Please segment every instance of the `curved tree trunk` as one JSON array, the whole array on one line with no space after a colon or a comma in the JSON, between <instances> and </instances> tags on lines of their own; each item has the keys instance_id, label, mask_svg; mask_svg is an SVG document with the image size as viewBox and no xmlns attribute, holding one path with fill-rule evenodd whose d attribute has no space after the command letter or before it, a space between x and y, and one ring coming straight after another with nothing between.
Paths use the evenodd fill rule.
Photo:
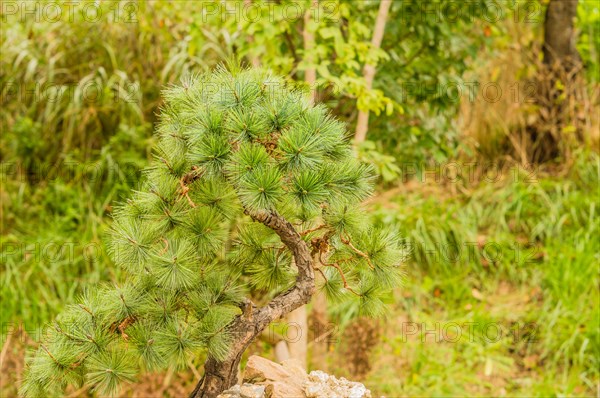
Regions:
<instances>
[{"instance_id":1,"label":"curved tree trunk","mask_svg":"<svg viewBox=\"0 0 600 398\"><path fill-rule=\"evenodd\" d=\"M271 322L281 318L309 301L315 289L313 261L310 251L306 243L294 228L286 219L275 212L262 212L255 214L249 214L255 221L260 222L277 233L281 240L293 254L298 271L295 285L288 290L278 295L263 307L256 307L249 300L244 303L242 315L238 316L229 328L233 341L226 359L220 362L210 357L206 362L204 375L190 396L190 398L214 398L220 393L237 383L237 370L243 354L247 348L262 332Z\"/></svg>"},{"instance_id":2,"label":"curved tree trunk","mask_svg":"<svg viewBox=\"0 0 600 398\"><path fill-rule=\"evenodd\" d=\"M191 398L210 397L215 397L220 393L233 385L237 384L237 371L241 358L242 351L236 357L224 362L219 362L211 358L208 359L204 365L205 373L203 377L197 385L190 396Z\"/></svg>"}]
</instances>

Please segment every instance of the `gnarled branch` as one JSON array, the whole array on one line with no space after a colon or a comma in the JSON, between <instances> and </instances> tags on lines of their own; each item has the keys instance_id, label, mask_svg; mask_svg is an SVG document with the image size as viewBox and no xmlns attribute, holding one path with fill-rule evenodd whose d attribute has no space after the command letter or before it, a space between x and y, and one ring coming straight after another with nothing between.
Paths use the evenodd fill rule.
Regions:
<instances>
[{"instance_id":1,"label":"gnarled branch","mask_svg":"<svg viewBox=\"0 0 600 398\"><path fill-rule=\"evenodd\" d=\"M227 357L220 362L210 357L206 362L204 375L190 396L194 398L214 398L221 392L237 382L234 377L242 355L246 349L263 331L269 324L308 302L314 293L315 287L315 282L313 260L308 246L290 222L274 211L251 212L245 211L253 220L261 223L274 231L293 254L298 273L294 286L274 298L268 303L261 307L256 307L250 302L245 302L244 316L238 316L228 328L234 337Z\"/></svg>"}]
</instances>

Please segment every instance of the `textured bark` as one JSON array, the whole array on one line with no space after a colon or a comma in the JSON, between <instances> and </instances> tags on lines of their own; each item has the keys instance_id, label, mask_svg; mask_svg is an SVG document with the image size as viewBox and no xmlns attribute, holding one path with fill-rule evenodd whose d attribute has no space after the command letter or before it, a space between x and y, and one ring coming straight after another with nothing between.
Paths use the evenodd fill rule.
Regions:
<instances>
[{"instance_id":1,"label":"textured bark","mask_svg":"<svg viewBox=\"0 0 600 398\"><path fill-rule=\"evenodd\" d=\"M224 361L220 361L210 358L205 362L205 373L192 393L190 398L215 398L219 393L237 383L237 369L244 351L263 331L272 322L281 318L310 300L315 288L313 262L309 248L295 229L286 219L275 212L263 212L250 214L255 221L260 222L277 233L281 240L292 253L298 270L295 286L275 297L263 307L257 307L248 301L244 305L243 314L236 318L229 329L234 337L229 353Z\"/></svg>"},{"instance_id":2,"label":"textured bark","mask_svg":"<svg viewBox=\"0 0 600 398\"><path fill-rule=\"evenodd\" d=\"M391 0L381 0L379 9L375 25L371 44L373 48L380 48L384 33L387 18L392 2ZM355 135L355 141L358 143L365 141L368 129L369 111L359 110ZM366 64L362 72L366 82L366 89L371 90L375 74L375 65Z\"/></svg>"}]
</instances>

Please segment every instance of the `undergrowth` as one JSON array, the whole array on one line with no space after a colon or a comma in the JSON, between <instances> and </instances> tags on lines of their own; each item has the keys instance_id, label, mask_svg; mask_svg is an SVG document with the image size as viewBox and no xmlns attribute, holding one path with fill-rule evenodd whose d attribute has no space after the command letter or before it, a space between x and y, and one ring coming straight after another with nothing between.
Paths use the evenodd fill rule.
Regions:
<instances>
[{"instance_id":1,"label":"undergrowth","mask_svg":"<svg viewBox=\"0 0 600 398\"><path fill-rule=\"evenodd\" d=\"M380 203L378 213L379 222L396 225L413 246L413 259L407 267L407 281L397 296L394 313L385 324L385 336L373 361L376 365L367 380L377 393L416 396L463 396L470 394L490 396L594 396L600 373L598 265L600 257L597 216L598 210L599 157L595 154L580 157L566 176L537 175L534 180L513 175L495 183L482 183L457 195L447 195L448 187L438 187L437 191L398 192L390 203Z\"/></svg>"}]
</instances>

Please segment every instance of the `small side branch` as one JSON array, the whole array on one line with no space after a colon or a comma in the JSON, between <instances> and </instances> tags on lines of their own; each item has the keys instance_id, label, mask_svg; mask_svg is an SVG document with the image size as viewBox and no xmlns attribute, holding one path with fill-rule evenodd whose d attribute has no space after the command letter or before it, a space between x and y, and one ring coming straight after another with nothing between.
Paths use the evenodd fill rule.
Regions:
<instances>
[{"instance_id":1,"label":"small side branch","mask_svg":"<svg viewBox=\"0 0 600 398\"><path fill-rule=\"evenodd\" d=\"M126 334L125 331L126 328L135 322L135 317L131 316L129 316L123 320L117 327L123 339L127 341L129 339L129 335Z\"/></svg>"},{"instance_id":2,"label":"small side branch","mask_svg":"<svg viewBox=\"0 0 600 398\"><path fill-rule=\"evenodd\" d=\"M340 266L336 263L324 263L323 266L326 266L333 267L337 270L340 275L341 276L344 288L346 289L357 296L362 296L350 287L347 281L344 273Z\"/></svg>"},{"instance_id":3,"label":"small side branch","mask_svg":"<svg viewBox=\"0 0 600 398\"><path fill-rule=\"evenodd\" d=\"M305 230L301 232L300 233L301 236L305 236L313 232L326 228L326 225L324 224L321 225L307 230Z\"/></svg>"},{"instance_id":4,"label":"small side branch","mask_svg":"<svg viewBox=\"0 0 600 398\"><path fill-rule=\"evenodd\" d=\"M314 269L316 270L316 271L320 273L325 281L328 282L328 280L326 276L322 270L318 267Z\"/></svg>"},{"instance_id":5,"label":"small side branch","mask_svg":"<svg viewBox=\"0 0 600 398\"><path fill-rule=\"evenodd\" d=\"M324 228L328 226L327 225L323 224L316 227L302 231L301 233L300 231L300 236L305 236L309 234Z\"/></svg>"},{"instance_id":6,"label":"small side branch","mask_svg":"<svg viewBox=\"0 0 600 398\"><path fill-rule=\"evenodd\" d=\"M355 253L364 258L365 258L371 270L375 270L375 267L371 261L369 255L354 246L350 240L341 236L340 238L342 242L351 248Z\"/></svg>"},{"instance_id":7,"label":"small side branch","mask_svg":"<svg viewBox=\"0 0 600 398\"><path fill-rule=\"evenodd\" d=\"M62 365L56 358L48 349L45 345L42 344L41 347L48 355L57 365L62 366Z\"/></svg>"},{"instance_id":8,"label":"small side branch","mask_svg":"<svg viewBox=\"0 0 600 398\"><path fill-rule=\"evenodd\" d=\"M183 183L183 177L180 181L181 193L181 195L185 196L187 200L191 207L195 208L196 206L197 205L193 202L188 193L189 191L189 187Z\"/></svg>"},{"instance_id":9,"label":"small side branch","mask_svg":"<svg viewBox=\"0 0 600 398\"><path fill-rule=\"evenodd\" d=\"M344 273L341 267L336 263L327 263L322 259L322 255L320 252L319 257L319 259L323 266L329 266L335 268L341 276L344 288L348 290L354 294L360 297L361 295L351 288L348 283ZM324 273L322 272L320 268L316 269L325 277ZM326 277L325 280L327 280Z\"/></svg>"},{"instance_id":10,"label":"small side branch","mask_svg":"<svg viewBox=\"0 0 600 398\"><path fill-rule=\"evenodd\" d=\"M191 171L182 176L179 182L181 190L181 195L186 197L187 200L191 207L195 208L196 204L192 201L188 194L189 190L189 185L198 179L202 177L203 173L197 166L193 166Z\"/></svg>"}]
</instances>

